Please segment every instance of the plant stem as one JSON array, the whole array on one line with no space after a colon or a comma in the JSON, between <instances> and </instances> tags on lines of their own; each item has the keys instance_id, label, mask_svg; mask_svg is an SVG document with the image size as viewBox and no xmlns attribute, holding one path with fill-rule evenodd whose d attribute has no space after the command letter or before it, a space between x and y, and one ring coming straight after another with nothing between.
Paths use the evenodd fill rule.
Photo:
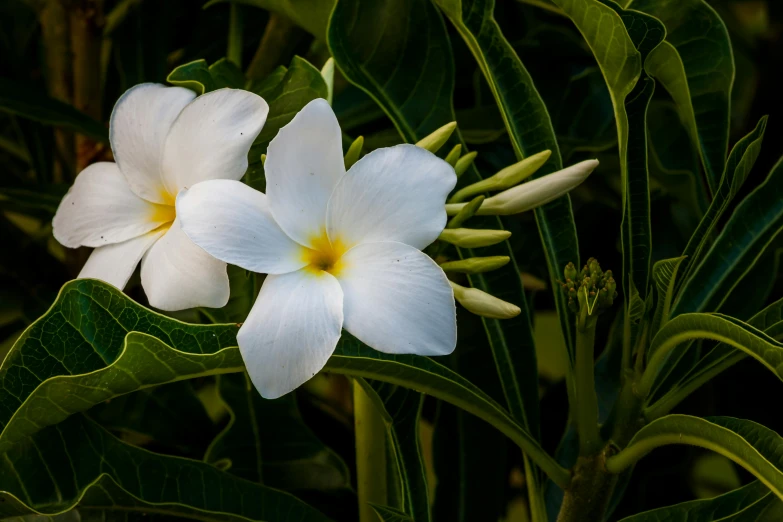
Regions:
<instances>
[{"instance_id":1,"label":"plant stem","mask_svg":"<svg viewBox=\"0 0 783 522\"><path fill-rule=\"evenodd\" d=\"M243 20L241 16L241 12L242 6L235 3L230 3L230 14L227 53L227 59L232 62L241 69L242 65L243 35Z\"/></svg>"},{"instance_id":2,"label":"plant stem","mask_svg":"<svg viewBox=\"0 0 783 522\"><path fill-rule=\"evenodd\" d=\"M387 505L387 497L386 426L382 417L375 404L357 380L353 380L354 414L356 449L357 484L359 507L359 522L377 522L378 518L370 503L381 505Z\"/></svg>"},{"instance_id":3,"label":"plant stem","mask_svg":"<svg viewBox=\"0 0 783 522\"><path fill-rule=\"evenodd\" d=\"M605 466L607 451L603 451L588 457L580 456L574 469L571 485L566 489L557 522L594 522L603 520L607 508L618 479L617 475L608 474Z\"/></svg>"},{"instance_id":4,"label":"plant stem","mask_svg":"<svg viewBox=\"0 0 783 522\"><path fill-rule=\"evenodd\" d=\"M103 14L103 0L76 0L70 10L70 21L73 81L73 103L75 107L97 120L101 120L102 95L101 58L104 19ZM95 140L77 134L76 139L76 168L79 172L91 163L97 153Z\"/></svg>"},{"instance_id":5,"label":"plant stem","mask_svg":"<svg viewBox=\"0 0 783 522\"><path fill-rule=\"evenodd\" d=\"M577 327L576 340L576 372L575 377L577 409L575 416L580 447L580 455L585 456L595 455L599 450L601 445L598 423L598 409L594 375L594 348L596 320L589 316L582 327Z\"/></svg>"},{"instance_id":6,"label":"plant stem","mask_svg":"<svg viewBox=\"0 0 783 522\"><path fill-rule=\"evenodd\" d=\"M276 13L270 13L268 21L258 48L247 69L246 75L249 80L256 80L265 78L279 63L288 61L298 43L305 34L303 30L298 27L289 19Z\"/></svg>"}]
</instances>

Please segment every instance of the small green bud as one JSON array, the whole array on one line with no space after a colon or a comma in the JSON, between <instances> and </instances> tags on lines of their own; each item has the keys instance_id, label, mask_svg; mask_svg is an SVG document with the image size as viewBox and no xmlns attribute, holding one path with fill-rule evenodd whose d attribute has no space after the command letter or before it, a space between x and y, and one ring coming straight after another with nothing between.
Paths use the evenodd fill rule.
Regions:
<instances>
[{"instance_id":1,"label":"small green bud","mask_svg":"<svg viewBox=\"0 0 783 522\"><path fill-rule=\"evenodd\" d=\"M327 59L321 71L321 75L326 83L327 89L327 101L331 107L333 99L334 81L334 72L335 64L334 59L331 57Z\"/></svg>"},{"instance_id":2,"label":"small green bud","mask_svg":"<svg viewBox=\"0 0 783 522\"><path fill-rule=\"evenodd\" d=\"M570 261L566 266L564 270L564 276L567 283L570 279L572 281L576 279L578 274L575 265Z\"/></svg>"},{"instance_id":3,"label":"small green bud","mask_svg":"<svg viewBox=\"0 0 783 522\"><path fill-rule=\"evenodd\" d=\"M456 176L460 177L472 164L474 160L478 153L474 151L467 153L457 160L455 167Z\"/></svg>"},{"instance_id":4,"label":"small green bud","mask_svg":"<svg viewBox=\"0 0 783 522\"><path fill-rule=\"evenodd\" d=\"M521 313L521 309L517 306L507 302L475 288L467 288L450 281L454 294L455 299L467 310L477 315L489 318L502 319L513 318Z\"/></svg>"},{"instance_id":5,"label":"small green bud","mask_svg":"<svg viewBox=\"0 0 783 522\"><path fill-rule=\"evenodd\" d=\"M476 248L490 246L502 242L511 236L511 232L504 230L471 229L465 228L458 228L450 229L446 228L440 235L438 239L462 248Z\"/></svg>"},{"instance_id":6,"label":"small green bud","mask_svg":"<svg viewBox=\"0 0 783 522\"><path fill-rule=\"evenodd\" d=\"M265 154L261 154L261 157L262 165L265 165L266 156L268 156Z\"/></svg>"},{"instance_id":7,"label":"small green bud","mask_svg":"<svg viewBox=\"0 0 783 522\"><path fill-rule=\"evenodd\" d=\"M445 158L445 161L453 167L455 167L458 160L460 156L462 148L462 144L456 144Z\"/></svg>"},{"instance_id":8,"label":"small green bud","mask_svg":"<svg viewBox=\"0 0 783 522\"><path fill-rule=\"evenodd\" d=\"M446 228L459 228L461 225L475 214L481 206L484 200L484 196L478 196L466 204L461 204L462 208L447 224Z\"/></svg>"},{"instance_id":9,"label":"small green bud","mask_svg":"<svg viewBox=\"0 0 783 522\"><path fill-rule=\"evenodd\" d=\"M360 158L364 142L363 136L359 136L353 141L345 155L344 160L345 165L345 169L348 170Z\"/></svg>"},{"instance_id":10,"label":"small green bud","mask_svg":"<svg viewBox=\"0 0 783 522\"><path fill-rule=\"evenodd\" d=\"M525 179L533 174L547 161L551 154L551 151L547 150L532 156L503 169L490 177L463 188L455 193L449 201L451 203L457 203L475 195L490 191L501 191L515 186Z\"/></svg>"},{"instance_id":11,"label":"small green bud","mask_svg":"<svg viewBox=\"0 0 783 522\"><path fill-rule=\"evenodd\" d=\"M461 260L442 263L440 267L445 271L459 272L469 274L474 274L487 272L499 269L507 264L511 259L507 256L491 256L487 257L475 257Z\"/></svg>"},{"instance_id":12,"label":"small green bud","mask_svg":"<svg viewBox=\"0 0 783 522\"><path fill-rule=\"evenodd\" d=\"M456 122L450 122L422 139L416 143L416 146L426 149L435 154L448 140L456 128Z\"/></svg>"}]
</instances>

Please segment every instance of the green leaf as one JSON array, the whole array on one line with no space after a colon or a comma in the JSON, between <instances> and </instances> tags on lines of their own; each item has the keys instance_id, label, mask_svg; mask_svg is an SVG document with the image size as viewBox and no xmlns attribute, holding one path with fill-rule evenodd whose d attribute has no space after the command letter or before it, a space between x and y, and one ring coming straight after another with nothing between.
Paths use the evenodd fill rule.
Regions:
<instances>
[{"instance_id":1,"label":"green leaf","mask_svg":"<svg viewBox=\"0 0 783 522\"><path fill-rule=\"evenodd\" d=\"M768 515L775 515L783 504L765 485L757 480L743 487L713 498L702 500L696 500L645 512L622 519L620 522L687 522L691 521L706 522L772 522L776 519Z\"/></svg>"},{"instance_id":2,"label":"green leaf","mask_svg":"<svg viewBox=\"0 0 783 522\"><path fill-rule=\"evenodd\" d=\"M9 444L108 398L145 387L197 376L241 371L244 367L236 343L237 325L189 325L145 309L111 286L96 280L76 280L65 285L50 310L23 333L0 367L0 386L4 392L0 397L0 444ZM381 380L427 393L458 406L490 423L522 447L535 462L559 483L567 483L568 473L557 465L522 426L515 422L507 411L469 381L429 358L410 355L393 356L372 350L345 334L324 370L330 372Z\"/></svg>"},{"instance_id":3,"label":"green leaf","mask_svg":"<svg viewBox=\"0 0 783 522\"><path fill-rule=\"evenodd\" d=\"M34 514L56 515L79 505L80 510L114 510L147 512L193 518L209 522L260 520L274 522L326 522L328 518L291 495L237 478L201 461L155 454L122 442L82 415L75 415L58 425L49 427L13 445L12 449L0 457L0 517Z\"/></svg>"},{"instance_id":4,"label":"green leaf","mask_svg":"<svg viewBox=\"0 0 783 522\"><path fill-rule=\"evenodd\" d=\"M98 141L108 143L108 129L102 124L68 104L52 98L34 88L0 78L0 110L12 114L41 123L74 131Z\"/></svg>"},{"instance_id":5,"label":"green leaf","mask_svg":"<svg viewBox=\"0 0 783 522\"><path fill-rule=\"evenodd\" d=\"M676 102L682 119L686 124L693 140L698 147L710 189L714 194L718 187L728 148L731 95L735 72L734 59L728 32L723 22L713 8L703 0L631 0L626 7L648 13L663 22L667 31L666 42L654 50L644 65L647 72L660 81Z\"/></svg>"},{"instance_id":6,"label":"green leaf","mask_svg":"<svg viewBox=\"0 0 783 522\"><path fill-rule=\"evenodd\" d=\"M240 477L272 487L285 490L311 489L316 490L331 490L349 487L349 473L345 464L334 452L324 445L305 424L299 411L295 394L288 394L276 400L264 400L251 384L246 373L218 376L219 395L230 415L229 422L213 441L205 455L204 460Z\"/></svg>"},{"instance_id":7,"label":"green leaf","mask_svg":"<svg viewBox=\"0 0 783 522\"><path fill-rule=\"evenodd\" d=\"M677 273L681 264L685 259L685 257L677 257L679 258L667 259L656 262L653 267L653 278L657 291L657 302L651 330L653 336L661 327L665 325L669 318L675 287Z\"/></svg>"},{"instance_id":8,"label":"green leaf","mask_svg":"<svg viewBox=\"0 0 783 522\"><path fill-rule=\"evenodd\" d=\"M280 66L259 84L251 85L249 89L265 99L269 106L269 111L265 125L251 147L249 154L249 167L244 179L248 184L261 191L265 191L265 181L261 154L265 153L269 143L283 126L287 125L306 104L317 98L327 98L328 88L319 70L303 58L295 56L287 69Z\"/></svg>"},{"instance_id":9,"label":"green leaf","mask_svg":"<svg viewBox=\"0 0 783 522\"><path fill-rule=\"evenodd\" d=\"M368 394L375 395L385 416L391 453L394 458L395 476L400 478L399 488L402 492L403 514L418 522L427 522L431 520L426 475L421 449L419 430L419 422L423 400L423 395L415 391L377 381L370 381Z\"/></svg>"},{"instance_id":10,"label":"green leaf","mask_svg":"<svg viewBox=\"0 0 783 522\"><path fill-rule=\"evenodd\" d=\"M208 66L206 60L201 59L178 66L167 76L167 82L193 90L198 96L222 88L243 88L245 83L244 75L233 63L223 58Z\"/></svg>"},{"instance_id":11,"label":"green leaf","mask_svg":"<svg viewBox=\"0 0 783 522\"><path fill-rule=\"evenodd\" d=\"M783 189L783 158L773 168L766 180L760 185L738 205L710 250L693 270L688 281L684 283L674 307L673 313L719 310L724 301L752 268L783 228L783 200L780 196Z\"/></svg>"},{"instance_id":12,"label":"green leaf","mask_svg":"<svg viewBox=\"0 0 783 522\"><path fill-rule=\"evenodd\" d=\"M371 504L374 510L378 516L381 522L413 522L418 520L397 509L386 506L382 506Z\"/></svg>"},{"instance_id":13,"label":"green leaf","mask_svg":"<svg viewBox=\"0 0 783 522\"><path fill-rule=\"evenodd\" d=\"M337 0L211 0L205 4L204 9L214 5L228 2L258 7L285 16L320 40L325 41L327 26L330 14Z\"/></svg>"},{"instance_id":14,"label":"green leaf","mask_svg":"<svg viewBox=\"0 0 783 522\"><path fill-rule=\"evenodd\" d=\"M494 96L509 135L516 155L519 160L545 150L553 151L549 161L534 174L534 178L562 169L562 162L550 116L527 70L512 47L503 35L494 17L494 0L435 0L460 34L475 58ZM547 265L556 306L571 358L573 359L573 326L567 307L566 299L559 290L557 282L565 265L569 262L579 263L579 250L570 198L566 195L535 210L537 224L546 255ZM537 400L524 395L528 412L533 412L532 400Z\"/></svg>"},{"instance_id":15,"label":"green leaf","mask_svg":"<svg viewBox=\"0 0 783 522\"><path fill-rule=\"evenodd\" d=\"M648 367L639 386L640 393L645 396L658 376L659 371L670 355L680 344L697 339L708 339L722 342L744 352L760 362L783 380L783 344L756 328L731 317L718 314L688 313L675 317L659 330L653 339L650 347Z\"/></svg>"},{"instance_id":16,"label":"green leaf","mask_svg":"<svg viewBox=\"0 0 783 522\"><path fill-rule=\"evenodd\" d=\"M656 420L639 430L624 450L607 459L606 465L608 470L613 473L621 471L634 463L654 449L668 444L686 444L700 447L714 451L732 460L753 474L779 498L783 497L783 438L773 431L761 425L751 421L726 417L699 418L685 415L669 415Z\"/></svg>"},{"instance_id":17,"label":"green leaf","mask_svg":"<svg viewBox=\"0 0 783 522\"><path fill-rule=\"evenodd\" d=\"M648 55L664 38L665 30L660 22L651 16L632 10L624 10L612 1L589 0L585 1L555 0L556 4L571 18L592 51L606 82L615 112L623 191L623 218L622 231L623 253L623 284L626 296L630 295L631 281L643 300L647 294L652 249L647 155L646 112L654 91L654 81L642 74L642 66ZM612 38L604 37L611 32Z\"/></svg>"},{"instance_id":18,"label":"green leaf","mask_svg":"<svg viewBox=\"0 0 783 522\"><path fill-rule=\"evenodd\" d=\"M67 187L63 185L47 184L25 184L10 186L0 186L0 209L16 212L48 221L52 219L63 197L67 191Z\"/></svg>"},{"instance_id":19,"label":"green leaf","mask_svg":"<svg viewBox=\"0 0 783 522\"><path fill-rule=\"evenodd\" d=\"M736 143L730 154L717 191L705 214L702 218L696 230L690 239L682 255L687 257L687 271L678 283L678 289L688 280L690 271L701 261L702 252L710 238L711 233L746 179L759 154L768 118L764 116L759 121L755 129ZM676 304L672 314L680 313Z\"/></svg>"}]
</instances>

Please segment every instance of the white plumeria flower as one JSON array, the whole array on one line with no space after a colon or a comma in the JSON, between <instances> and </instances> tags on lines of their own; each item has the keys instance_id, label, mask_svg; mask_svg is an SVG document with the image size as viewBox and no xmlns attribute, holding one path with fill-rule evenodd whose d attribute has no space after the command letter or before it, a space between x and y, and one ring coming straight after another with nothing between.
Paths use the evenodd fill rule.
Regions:
<instances>
[{"instance_id":1,"label":"white plumeria flower","mask_svg":"<svg viewBox=\"0 0 783 522\"><path fill-rule=\"evenodd\" d=\"M206 180L222 179L239 180L248 167L247 154L268 115L268 104L257 95L243 90L220 89L198 97L189 89L146 83L131 88L115 103L110 122L110 142L116 163L104 162L91 165L81 172L60 205L53 221L53 234L66 247L96 247L78 277L99 279L123 289L141 259L141 282L151 305L162 310L179 310L196 306L223 307L229 298L229 285L225 263L213 258L191 242L183 232L175 208L175 198L180 191Z\"/></svg>"},{"instance_id":2,"label":"white plumeria flower","mask_svg":"<svg viewBox=\"0 0 783 522\"><path fill-rule=\"evenodd\" d=\"M414 145L400 145L371 152L345 171L342 152L340 127L328 103L320 98L308 104L270 143L265 164L267 195L236 181L206 181L178 195L177 206L184 231L194 242L219 259L251 271L269 274L249 315L238 334L238 341L249 375L263 397L276 398L292 391L322 369L335 349L343 328L374 349L393 354L447 355L456 346L456 311L452 289L443 271L421 250L435 240L446 225L445 199L457 182L453 167L431 153Z\"/></svg>"}]
</instances>

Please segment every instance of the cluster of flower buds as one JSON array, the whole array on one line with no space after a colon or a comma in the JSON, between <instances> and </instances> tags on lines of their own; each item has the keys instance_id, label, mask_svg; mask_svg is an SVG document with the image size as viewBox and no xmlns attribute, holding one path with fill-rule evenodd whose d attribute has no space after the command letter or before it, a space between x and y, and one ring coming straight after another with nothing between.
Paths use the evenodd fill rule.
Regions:
<instances>
[{"instance_id":1,"label":"cluster of flower buds","mask_svg":"<svg viewBox=\"0 0 783 522\"><path fill-rule=\"evenodd\" d=\"M561 282L561 286L568 299L569 309L578 315L585 310L587 315L594 315L601 310L611 307L617 295L616 284L611 270L603 271L595 258L590 258L579 273L573 263L568 263L564 270L565 282Z\"/></svg>"}]
</instances>

